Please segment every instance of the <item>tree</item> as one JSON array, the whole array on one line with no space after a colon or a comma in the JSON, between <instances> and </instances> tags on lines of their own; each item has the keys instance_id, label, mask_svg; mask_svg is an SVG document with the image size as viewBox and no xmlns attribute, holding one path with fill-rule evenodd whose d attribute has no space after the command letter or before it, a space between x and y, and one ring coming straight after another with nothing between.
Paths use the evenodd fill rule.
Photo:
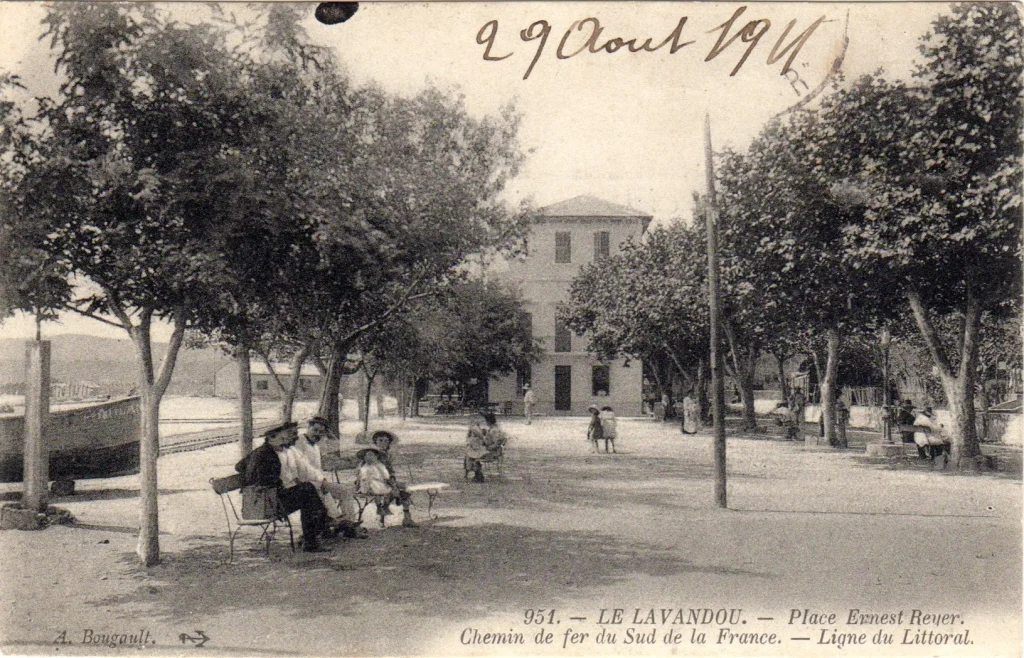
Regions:
<instances>
[{"instance_id":1,"label":"tree","mask_svg":"<svg viewBox=\"0 0 1024 658\"><path fill-rule=\"evenodd\" d=\"M259 202L255 184L240 186L240 173L254 175L248 144L274 121L272 113L253 98L265 95L249 58L229 44L226 30L211 24L184 25L152 5L75 5L53 6L44 19L63 81L57 98L40 99L38 112L22 135L27 146L13 151L6 182L11 211L4 219L13 234L32 237L18 249L33 248L45 270L82 284L74 293L68 285L52 303L126 330L136 349L142 410L139 557L145 566L159 560L156 469L160 401L168 386L186 327L210 327L251 279L232 256L271 232L274 218L248 210ZM169 347L161 364L154 363L150 329L157 318L174 326ZM278 188L272 184L263 190L269 195Z\"/></svg>"},{"instance_id":2,"label":"tree","mask_svg":"<svg viewBox=\"0 0 1024 658\"><path fill-rule=\"evenodd\" d=\"M856 213L831 199L827 179L817 170L834 155L835 143L821 138L822 129L833 125L827 110L798 112L767 125L745 154L725 153L719 170L723 215L723 240L732 256L734 286L741 294L736 308L746 309L752 340L764 335L773 324L776 331L802 327L825 335L827 358L821 385L822 408L828 444L844 448L834 428L834 403L842 336L865 324L879 304L875 297L879 291L862 271L843 261L844 226L855 219Z\"/></svg>"},{"instance_id":3,"label":"tree","mask_svg":"<svg viewBox=\"0 0 1024 658\"><path fill-rule=\"evenodd\" d=\"M569 328L588 337L588 350L607 360L622 355L640 359L649 364L663 391L671 391L671 381L661 381L663 371L671 379L674 374L699 390L700 362L705 362L708 346L705 258L702 234L682 224L678 223L649 232L643 243L625 243L617 256L587 264L570 284L569 300L559 313Z\"/></svg>"},{"instance_id":4,"label":"tree","mask_svg":"<svg viewBox=\"0 0 1024 658\"><path fill-rule=\"evenodd\" d=\"M953 5L952 14L939 17L920 45L924 59L915 76L920 86L901 95L914 100L916 109L906 113L904 104L888 102L894 95L879 96L880 102L864 103L849 95L838 99L852 110L846 114L852 137L878 131L881 125L898 126L885 148L869 145L847 160L849 186L857 192L849 203L863 208L863 221L847 228L847 255L854 265L898 283L938 372L952 419L952 463L959 468L973 468L980 453L973 400L977 369L981 318L985 312L1001 314L1007 300L1021 296L1022 70L1022 22L1014 6L993 3ZM954 311L963 317L955 341L945 342L936 327L937 319Z\"/></svg>"},{"instance_id":5,"label":"tree","mask_svg":"<svg viewBox=\"0 0 1024 658\"><path fill-rule=\"evenodd\" d=\"M440 334L435 334L431 352L437 356L430 376L436 381L451 381L462 391L470 390L473 382L483 382L495 376L507 375L534 362L539 354L539 348L532 336L523 300L517 293L498 283L479 280L471 280L457 286L428 312L428 326L444 328Z\"/></svg>"},{"instance_id":6,"label":"tree","mask_svg":"<svg viewBox=\"0 0 1024 658\"><path fill-rule=\"evenodd\" d=\"M523 160L516 139L518 116L511 106L498 115L477 119L469 116L461 97L432 88L410 98L393 97L371 88L337 94L333 112L323 112L311 137L296 136L298 170L330 172L326 177L296 176L295 184L312 204L301 219L312 227L308 237L291 245L302 268L295 270L290 300L297 307L295 339L318 341L326 373L320 412L337 429L337 401L345 361L360 337L406 309L418 299L439 294L466 275L468 261L519 245L528 227L526 212L513 212L498 197ZM336 140L346 144L343 150L330 147Z\"/></svg>"}]
</instances>

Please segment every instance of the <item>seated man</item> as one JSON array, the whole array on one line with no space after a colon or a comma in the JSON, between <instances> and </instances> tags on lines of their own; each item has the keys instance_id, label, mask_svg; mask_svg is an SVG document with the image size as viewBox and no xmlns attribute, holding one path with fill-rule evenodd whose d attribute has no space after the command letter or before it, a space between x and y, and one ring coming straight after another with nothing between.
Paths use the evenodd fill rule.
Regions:
<instances>
[{"instance_id":1,"label":"seated man","mask_svg":"<svg viewBox=\"0 0 1024 658\"><path fill-rule=\"evenodd\" d=\"M264 443L236 464L235 470L242 475L245 486L269 487L276 489L280 514L286 515L300 510L303 536L303 551L308 552L320 552L328 550L320 546L320 539L327 529L326 518L327 512L313 483L300 481L297 471L300 467L294 453L287 449L297 440L296 423L288 423L266 431Z\"/></svg>"},{"instance_id":2,"label":"seated man","mask_svg":"<svg viewBox=\"0 0 1024 658\"><path fill-rule=\"evenodd\" d=\"M390 504L395 502L400 503L403 509L402 527L415 527L419 526L412 519L410 510L411 496L396 478L392 464L391 450L397 442L397 436L390 432L382 430L374 433L371 438L373 445L356 452L360 462L357 483L357 488L360 493L385 497L378 508L381 519L390 514Z\"/></svg>"},{"instance_id":3,"label":"seated man","mask_svg":"<svg viewBox=\"0 0 1024 658\"><path fill-rule=\"evenodd\" d=\"M302 481L308 481L317 486L328 515L331 520L330 528L332 532L350 538L368 538L368 532L356 523L356 503L351 492L346 486L329 481L323 470L320 446L321 439L328 436L327 420L316 415L308 421L306 434L298 439L290 450L298 452L308 465L303 465L299 470Z\"/></svg>"}]
</instances>

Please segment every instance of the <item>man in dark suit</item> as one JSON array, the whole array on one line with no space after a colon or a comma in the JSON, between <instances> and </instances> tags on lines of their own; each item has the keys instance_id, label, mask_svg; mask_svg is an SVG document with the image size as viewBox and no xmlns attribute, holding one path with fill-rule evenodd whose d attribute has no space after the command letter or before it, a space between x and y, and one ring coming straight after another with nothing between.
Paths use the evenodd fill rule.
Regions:
<instances>
[{"instance_id":1,"label":"man in dark suit","mask_svg":"<svg viewBox=\"0 0 1024 658\"><path fill-rule=\"evenodd\" d=\"M243 477L246 486L259 486L276 488L280 513L285 514L300 511L303 536L303 551L308 552L321 552L329 550L320 546L320 539L327 527L327 513L314 485L309 482L299 482L293 457L286 452L298 437L295 423L288 423L266 431L264 443L236 464L235 468Z\"/></svg>"}]
</instances>

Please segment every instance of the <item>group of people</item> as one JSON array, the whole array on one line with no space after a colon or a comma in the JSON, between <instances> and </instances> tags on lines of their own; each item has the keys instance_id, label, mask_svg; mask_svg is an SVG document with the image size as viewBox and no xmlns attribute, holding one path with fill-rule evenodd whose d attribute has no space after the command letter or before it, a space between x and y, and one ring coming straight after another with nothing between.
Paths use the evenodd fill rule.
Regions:
<instances>
[{"instance_id":1,"label":"group of people","mask_svg":"<svg viewBox=\"0 0 1024 658\"><path fill-rule=\"evenodd\" d=\"M372 439L373 445L356 452L358 478L354 488L330 481L322 466L321 440L329 435L327 419L317 416L308 420L306 433L300 437L297 424L291 421L266 431L264 443L236 464L235 469L243 478L243 497L273 493L276 515L287 515L299 510L302 533L301 544L304 552L320 552L330 550L322 545L322 539L342 536L348 538L367 538L369 533L358 524L354 492L371 493L389 507L391 502L401 503L404 513L403 526L415 526L409 511L409 495L396 478L390 460L390 451L398 437L387 431L376 432Z\"/></svg>"},{"instance_id":2,"label":"group of people","mask_svg":"<svg viewBox=\"0 0 1024 658\"><path fill-rule=\"evenodd\" d=\"M599 409L596 405L589 405L588 410L591 414L591 421L588 427L587 438L592 445L594 454L599 452L599 444L603 439L605 446L605 452L609 453L609 445L612 453L615 453L615 440L617 436L617 424L615 415L612 407L606 405Z\"/></svg>"},{"instance_id":3,"label":"group of people","mask_svg":"<svg viewBox=\"0 0 1024 658\"><path fill-rule=\"evenodd\" d=\"M949 450L949 441L944 428L937 419L931 406L925 406L921 411L915 411L912 401L907 398L896 410L895 419L901 430L901 438L903 443L916 443L919 457L923 459L935 459Z\"/></svg>"},{"instance_id":4,"label":"group of people","mask_svg":"<svg viewBox=\"0 0 1024 658\"><path fill-rule=\"evenodd\" d=\"M498 425L496 415L490 411L483 411L480 415L481 422L472 423L467 433L464 467L467 478L472 472L474 482L484 482L483 464L485 461L501 459L508 437Z\"/></svg>"}]
</instances>

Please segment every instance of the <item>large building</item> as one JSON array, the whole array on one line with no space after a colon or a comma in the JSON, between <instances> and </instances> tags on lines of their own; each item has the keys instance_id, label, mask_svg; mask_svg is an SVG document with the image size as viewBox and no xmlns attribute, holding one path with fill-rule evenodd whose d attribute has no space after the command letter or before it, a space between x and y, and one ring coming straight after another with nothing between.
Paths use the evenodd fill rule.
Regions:
<instances>
[{"instance_id":1,"label":"large building","mask_svg":"<svg viewBox=\"0 0 1024 658\"><path fill-rule=\"evenodd\" d=\"M502 275L518 285L530 315L533 337L539 341L545 353L528 371L491 380L488 385L488 400L502 407L521 414L524 384L530 383L537 398L536 413L558 415L585 415L590 404L611 405L619 416L639 416L642 409L642 364L635 360L601 361L587 351L587 337L575 335L555 318L557 309L568 297L569 284L584 264L614 255L628 239L638 242L652 219L651 215L588 196L579 196L541 209L535 214L527 245L527 257L509 262L509 270Z\"/></svg>"}]
</instances>

